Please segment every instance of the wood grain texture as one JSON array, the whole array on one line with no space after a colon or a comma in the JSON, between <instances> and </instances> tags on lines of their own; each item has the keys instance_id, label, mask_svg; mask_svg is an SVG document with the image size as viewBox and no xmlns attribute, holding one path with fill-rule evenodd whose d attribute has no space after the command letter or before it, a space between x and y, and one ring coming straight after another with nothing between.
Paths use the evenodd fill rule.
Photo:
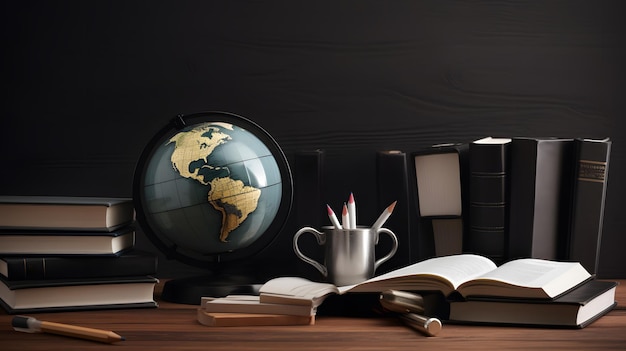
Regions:
<instances>
[{"instance_id":1,"label":"wood grain texture","mask_svg":"<svg viewBox=\"0 0 626 351\"><path fill-rule=\"evenodd\" d=\"M103 345L99 343L45 334L29 334L13 331L10 322L13 317L0 312L0 348L4 351L44 350L59 349L71 351L76 350L110 350L111 346L118 350L277 350L415 350L416 346L447 350L500 350L504 349L565 350L623 350L626 339L624 332L626 328L626 281L622 280L617 292L618 307L591 325L581 330L445 325L437 337L426 337L407 327L394 318L355 318L318 316L315 325L297 326L225 327L221 328L203 326L196 321L196 306L174 304L160 301L159 309L58 313L47 313L34 315L39 319L115 331L127 339L114 345Z\"/></svg>"}]
</instances>

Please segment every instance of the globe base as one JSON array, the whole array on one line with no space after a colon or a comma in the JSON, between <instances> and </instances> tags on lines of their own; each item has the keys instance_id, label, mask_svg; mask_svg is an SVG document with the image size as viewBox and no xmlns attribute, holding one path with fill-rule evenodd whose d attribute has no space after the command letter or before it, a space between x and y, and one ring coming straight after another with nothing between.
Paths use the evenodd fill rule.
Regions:
<instances>
[{"instance_id":1,"label":"globe base","mask_svg":"<svg viewBox=\"0 0 626 351\"><path fill-rule=\"evenodd\" d=\"M194 305L199 305L202 297L222 297L235 294L244 295L258 295L262 283L255 283L252 277L241 275L225 275L216 274L214 275L206 275L174 279L166 282L163 288L161 299L165 301L176 303Z\"/></svg>"}]
</instances>

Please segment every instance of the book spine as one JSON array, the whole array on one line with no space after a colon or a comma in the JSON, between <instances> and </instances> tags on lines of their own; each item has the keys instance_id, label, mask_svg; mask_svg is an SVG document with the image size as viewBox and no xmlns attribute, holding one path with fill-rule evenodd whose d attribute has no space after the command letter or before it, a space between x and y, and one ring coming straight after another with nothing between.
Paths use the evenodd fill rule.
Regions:
<instances>
[{"instance_id":1,"label":"book spine","mask_svg":"<svg viewBox=\"0 0 626 351\"><path fill-rule=\"evenodd\" d=\"M313 325L315 322L315 316L297 316L289 315L267 314L232 313L210 313L201 309L197 309L197 318L199 323L206 326L213 327L252 326L272 326L295 325Z\"/></svg>"},{"instance_id":2,"label":"book spine","mask_svg":"<svg viewBox=\"0 0 626 351\"><path fill-rule=\"evenodd\" d=\"M572 210L569 243L568 259L580 262L591 274L597 273L602 232L605 200L607 184L611 145L611 140L596 140L579 139L575 140L576 148L576 169L574 173Z\"/></svg>"},{"instance_id":3,"label":"book spine","mask_svg":"<svg viewBox=\"0 0 626 351\"><path fill-rule=\"evenodd\" d=\"M569 212L573 150L573 139L548 139L514 138L511 145L511 172L508 249L508 259L527 257L546 259L562 259L559 249L565 244L563 234L568 232Z\"/></svg>"},{"instance_id":4,"label":"book spine","mask_svg":"<svg viewBox=\"0 0 626 351\"><path fill-rule=\"evenodd\" d=\"M507 209L508 205L509 165L510 143L494 144L483 144L471 143L469 147L470 186L469 193L470 213L468 239L466 246L467 251L487 256L496 262L502 262L505 257L505 239L507 235L508 214Z\"/></svg>"},{"instance_id":5,"label":"book spine","mask_svg":"<svg viewBox=\"0 0 626 351\"><path fill-rule=\"evenodd\" d=\"M429 220L432 228L437 257L438 256L444 256L456 254L463 252L463 234L464 230L463 225L463 221L461 217L457 218L434 218Z\"/></svg>"},{"instance_id":6,"label":"book spine","mask_svg":"<svg viewBox=\"0 0 626 351\"><path fill-rule=\"evenodd\" d=\"M96 256L50 257L8 257L2 258L7 264L7 275L6 279L10 281L66 279L121 277L122 276L140 276L157 274L157 255L139 255L127 254L129 255L100 257Z\"/></svg>"},{"instance_id":7,"label":"book spine","mask_svg":"<svg viewBox=\"0 0 626 351\"><path fill-rule=\"evenodd\" d=\"M113 304L103 304L85 305L69 306L47 307L49 306L26 308L13 308L0 298L0 305L8 314L13 315L20 314L43 313L76 312L89 311L109 310L130 309L154 308L159 307L155 301L147 302Z\"/></svg>"},{"instance_id":8,"label":"book spine","mask_svg":"<svg viewBox=\"0 0 626 351\"><path fill-rule=\"evenodd\" d=\"M320 228L322 222L322 218L325 218L324 208L321 197L323 189L323 172L324 154L323 150L316 150L298 151L295 155L294 180L294 204L297 226L311 226L315 228Z\"/></svg>"},{"instance_id":9,"label":"book spine","mask_svg":"<svg viewBox=\"0 0 626 351\"><path fill-rule=\"evenodd\" d=\"M407 157L405 152L399 151L379 151L376 156L377 184L377 210L382 211L395 201L397 201L394 210L392 214L385 223L384 227L392 230L398 239L398 249L393 257L381 266L381 271L386 271L408 265L410 261L412 245L410 234L411 232L411 227L409 211L410 205L409 187L407 169ZM392 242L381 241L378 248L379 252L390 252Z\"/></svg>"},{"instance_id":10,"label":"book spine","mask_svg":"<svg viewBox=\"0 0 626 351\"><path fill-rule=\"evenodd\" d=\"M450 252L450 247L463 247L468 230L469 204L468 200L469 180L469 147L467 143L459 144L450 144L436 145L428 149L422 150L413 154L414 181L416 185L415 196L417 208L418 221L417 225L419 253L419 259L435 256L447 255L460 252ZM450 236L447 230L458 225L441 221L433 224L433 219L460 219L462 234ZM457 240L453 243L447 242L445 246L437 245L437 242L442 243L442 236L446 236L446 240ZM449 164L450 160L455 160L455 165ZM455 158L447 158L451 155L455 155Z\"/></svg>"}]
</instances>

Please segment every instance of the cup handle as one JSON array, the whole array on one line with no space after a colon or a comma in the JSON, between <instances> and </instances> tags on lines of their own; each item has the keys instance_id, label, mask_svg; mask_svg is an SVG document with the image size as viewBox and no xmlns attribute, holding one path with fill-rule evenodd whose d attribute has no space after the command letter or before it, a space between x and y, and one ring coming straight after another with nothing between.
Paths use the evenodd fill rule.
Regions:
<instances>
[{"instance_id":1,"label":"cup handle","mask_svg":"<svg viewBox=\"0 0 626 351\"><path fill-rule=\"evenodd\" d=\"M311 233L316 237L318 245L324 245L326 240L325 239L325 234L311 227L303 227L294 235L293 242L293 249L296 255L302 260L316 268L325 278L329 275L326 267L313 259L307 256L302 253L298 246L298 240L301 235L305 233Z\"/></svg>"},{"instance_id":2,"label":"cup handle","mask_svg":"<svg viewBox=\"0 0 626 351\"><path fill-rule=\"evenodd\" d=\"M397 250L398 246L398 240L395 234L390 230L386 228L379 228L377 232L377 236L381 233L385 233L386 234L391 238L393 243L390 252L386 255L375 261L374 270L378 270L377 269L380 265L388 260L392 257L393 257ZM378 244L378 239L377 242Z\"/></svg>"}]
</instances>

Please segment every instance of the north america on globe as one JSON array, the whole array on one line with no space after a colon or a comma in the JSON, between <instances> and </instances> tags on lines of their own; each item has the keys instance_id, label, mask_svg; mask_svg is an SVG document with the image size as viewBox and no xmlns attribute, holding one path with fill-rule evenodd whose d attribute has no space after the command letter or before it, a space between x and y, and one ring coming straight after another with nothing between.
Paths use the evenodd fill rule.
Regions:
<instances>
[{"instance_id":1,"label":"north america on globe","mask_svg":"<svg viewBox=\"0 0 626 351\"><path fill-rule=\"evenodd\" d=\"M211 165L209 161L211 155L217 147L228 142L232 139L228 132L233 130L233 125L226 123L213 122L213 123L200 125L188 131L181 132L170 138L167 144L174 143L174 149L170 158L174 170L182 177L192 179L208 186L207 201L218 211L222 214L222 218L219 238L221 242L227 242L231 232L238 228L258 206L261 190L245 184L240 180L232 178L228 167Z\"/></svg>"}]
</instances>

